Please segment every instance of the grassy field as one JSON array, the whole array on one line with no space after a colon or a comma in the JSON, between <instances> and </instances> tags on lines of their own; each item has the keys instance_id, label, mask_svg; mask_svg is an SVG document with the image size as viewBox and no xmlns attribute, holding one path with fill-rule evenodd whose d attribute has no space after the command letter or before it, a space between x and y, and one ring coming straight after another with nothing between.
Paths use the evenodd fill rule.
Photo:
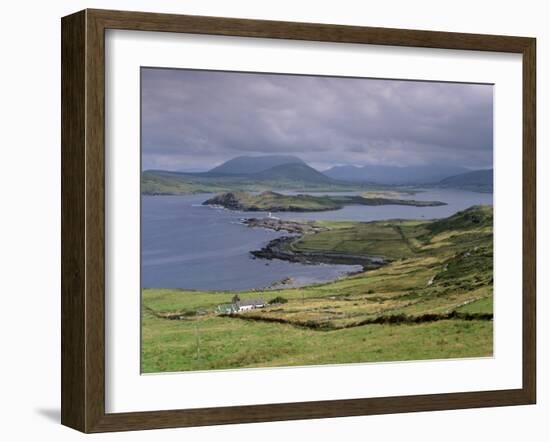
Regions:
<instances>
[{"instance_id":1,"label":"grassy field","mask_svg":"<svg viewBox=\"0 0 550 442\"><path fill-rule=\"evenodd\" d=\"M281 297L289 301L230 316L216 314L217 305L230 302L235 293L160 289L143 289L142 294L142 372L153 372L365 362L492 356L493 267L492 206L471 208L441 221L402 221L361 223L351 222L320 222L328 230L305 235L288 245L295 251L335 251L339 253L380 255L390 260L389 264L376 270L361 273L328 283L299 288L256 290L238 293L241 300L262 298L268 301Z\"/></svg>"}]
</instances>

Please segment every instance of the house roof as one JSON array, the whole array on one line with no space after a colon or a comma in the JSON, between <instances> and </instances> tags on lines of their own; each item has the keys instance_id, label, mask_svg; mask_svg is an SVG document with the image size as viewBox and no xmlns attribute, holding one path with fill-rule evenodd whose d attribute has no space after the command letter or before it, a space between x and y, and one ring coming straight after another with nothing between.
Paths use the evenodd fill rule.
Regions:
<instances>
[{"instance_id":1,"label":"house roof","mask_svg":"<svg viewBox=\"0 0 550 442\"><path fill-rule=\"evenodd\" d=\"M262 299L257 299L255 300L243 300L235 302L235 305L239 307L243 306L247 306L254 305L252 306L261 305L265 305L265 301Z\"/></svg>"}]
</instances>

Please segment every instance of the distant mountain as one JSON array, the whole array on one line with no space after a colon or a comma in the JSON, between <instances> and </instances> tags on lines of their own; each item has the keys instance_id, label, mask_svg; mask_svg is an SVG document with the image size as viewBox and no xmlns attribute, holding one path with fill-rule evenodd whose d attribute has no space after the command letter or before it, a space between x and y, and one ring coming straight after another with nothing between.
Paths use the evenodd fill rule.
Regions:
<instances>
[{"instance_id":1,"label":"distant mountain","mask_svg":"<svg viewBox=\"0 0 550 442\"><path fill-rule=\"evenodd\" d=\"M286 164L305 164L302 160L295 156L281 155L267 155L265 156L242 156L231 159L216 167L207 172L210 175L245 175L258 173L272 168L278 166Z\"/></svg>"},{"instance_id":2,"label":"distant mountain","mask_svg":"<svg viewBox=\"0 0 550 442\"><path fill-rule=\"evenodd\" d=\"M335 180L310 167L304 163L289 163L276 166L249 176L260 181L282 181L287 180L297 182L323 184L335 183Z\"/></svg>"},{"instance_id":3,"label":"distant mountain","mask_svg":"<svg viewBox=\"0 0 550 442\"><path fill-rule=\"evenodd\" d=\"M371 165L360 167L347 165L349 166L336 166L328 170L324 171L324 174L334 179L352 181L357 181L388 185L401 185L399 184L412 185L436 183L447 177L464 173L469 170L463 167L453 166L432 165L424 166L409 166L401 167L395 166Z\"/></svg>"},{"instance_id":4,"label":"distant mountain","mask_svg":"<svg viewBox=\"0 0 550 442\"><path fill-rule=\"evenodd\" d=\"M303 191L355 191L364 189L363 183L344 181L333 179L312 168L296 157L282 156L269 156L267 157L240 157L229 161L208 172L196 173L191 173L156 170L147 170L142 172L141 185L141 193L151 195L197 193L215 193L233 191L244 191L255 192L275 189ZM264 168L271 164L276 164L275 166ZM281 161L291 161L280 164ZM247 172L236 173L243 170Z\"/></svg>"},{"instance_id":5,"label":"distant mountain","mask_svg":"<svg viewBox=\"0 0 550 442\"><path fill-rule=\"evenodd\" d=\"M394 166L336 166L322 173L308 165L297 157L285 155L270 155L257 157L249 156L236 157L206 172L197 173L156 170L147 170L142 173L142 193L149 194L214 193L233 191L260 191L278 189L304 191L356 191L379 185L408 185L417 186L426 185L447 188L457 188L485 192L492 192L493 170L470 171L462 167L437 165L400 167Z\"/></svg>"},{"instance_id":6,"label":"distant mountain","mask_svg":"<svg viewBox=\"0 0 550 442\"><path fill-rule=\"evenodd\" d=\"M487 191L489 192L493 190L493 169L487 169L485 170L478 170L452 176L446 178L440 181L439 186L447 188L455 188L479 191Z\"/></svg>"}]
</instances>

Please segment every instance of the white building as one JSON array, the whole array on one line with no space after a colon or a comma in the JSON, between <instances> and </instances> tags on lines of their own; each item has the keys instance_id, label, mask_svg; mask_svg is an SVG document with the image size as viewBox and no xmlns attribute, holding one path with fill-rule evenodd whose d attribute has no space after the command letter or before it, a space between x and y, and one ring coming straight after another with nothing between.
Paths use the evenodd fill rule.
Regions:
<instances>
[{"instance_id":1,"label":"white building","mask_svg":"<svg viewBox=\"0 0 550 442\"><path fill-rule=\"evenodd\" d=\"M260 299L256 299L258 300L246 300L238 301L234 303L237 308L237 311L244 311L256 309L265 307L266 304L264 300Z\"/></svg>"}]
</instances>

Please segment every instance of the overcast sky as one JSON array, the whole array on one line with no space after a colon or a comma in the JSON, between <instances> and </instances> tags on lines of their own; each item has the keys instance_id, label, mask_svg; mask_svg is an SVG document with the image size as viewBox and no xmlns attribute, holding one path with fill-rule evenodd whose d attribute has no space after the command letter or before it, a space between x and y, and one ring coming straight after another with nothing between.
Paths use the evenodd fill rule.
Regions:
<instances>
[{"instance_id":1,"label":"overcast sky","mask_svg":"<svg viewBox=\"0 0 550 442\"><path fill-rule=\"evenodd\" d=\"M142 68L142 168L190 171L207 170L233 157L244 155L285 154L295 155L320 170L343 164L365 165L370 164L399 165L452 164L476 169L492 167L493 123L493 86L485 85L343 78Z\"/></svg>"}]
</instances>

